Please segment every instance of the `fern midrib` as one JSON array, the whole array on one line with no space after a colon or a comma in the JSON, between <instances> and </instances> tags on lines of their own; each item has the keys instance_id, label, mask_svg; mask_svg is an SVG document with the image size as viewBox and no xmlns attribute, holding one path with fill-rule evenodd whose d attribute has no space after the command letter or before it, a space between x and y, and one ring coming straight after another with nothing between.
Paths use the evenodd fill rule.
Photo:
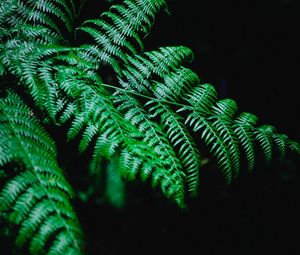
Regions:
<instances>
[{"instance_id":1,"label":"fern midrib","mask_svg":"<svg viewBox=\"0 0 300 255\"><path fill-rule=\"evenodd\" d=\"M254 162L254 156L255 156L254 152L254 148L253 143L249 137L244 127L242 126L238 126L238 127L244 134L248 142L249 145L250 143L251 152L250 152L252 156L252 157L247 153L247 148L245 148L246 154L247 157L249 162L249 166L253 166L248 168L250 169L253 168ZM254 131L254 128L250 128L253 129ZM250 156L250 158L248 157Z\"/></svg>"},{"instance_id":2,"label":"fern midrib","mask_svg":"<svg viewBox=\"0 0 300 255\"><path fill-rule=\"evenodd\" d=\"M196 114L198 118L202 119L202 120L205 124L211 131L214 135L215 139L216 138L218 143L222 145L222 146L226 151L226 153L225 154L228 161L230 165L230 173L229 173L231 177L230 182L232 178L232 172L231 174L232 168L232 164L230 156L230 151L228 151L228 148L224 142L219 138L218 134L216 134L216 133L211 127L208 123L206 119L200 115L199 116L198 112L194 111L194 114Z\"/></svg>"},{"instance_id":3,"label":"fern midrib","mask_svg":"<svg viewBox=\"0 0 300 255\"><path fill-rule=\"evenodd\" d=\"M123 137L123 142L126 142L127 138L125 134L124 133L123 129L120 125L118 121L115 117L115 113L114 113L107 107L107 103L105 103L101 96L100 97L98 93L92 88L94 87L89 86L89 87L94 95L101 101L104 106L108 111L109 112L112 114L110 115L113 120L116 124L117 128L118 126L119 132L120 132L122 137Z\"/></svg>"},{"instance_id":4,"label":"fern midrib","mask_svg":"<svg viewBox=\"0 0 300 255\"><path fill-rule=\"evenodd\" d=\"M190 141L182 127L178 121L171 112L170 115L174 122L176 122L178 127L179 127L180 130L184 137L186 142L188 143L190 151L192 152L192 156L195 160L194 164L195 162L199 171L199 169L200 165L198 164L197 157L194 155L199 155L200 158L200 155L195 151L193 146L190 142ZM168 113L168 109L165 106L165 105L160 102L158 102L160 106L161 105ZM181 157L180 154L179 156ZM187 178L188 180L188 177Z\"/></svg>"},{"instance_id":5,"label":"fern midrib","mask_svg":"<svg viewBox=\"0 0 300 255\"><path fill-rule=\"evenodd\" d=\"M238 154L239 156L239 150L237 146L235 140L234 142L234 138L231 133L226 124L223 123L219 117L218 119L221 124L226 130L226 132L230 138L231 142L229 144L229 148L232 147L233 147L233 148L235 152L233 155L230 154L232 158L235 158L233 159L237 160L237 169L236 169L238 172L239 168L239 159Z\"/></svg>"},{"instance_id":6,"label":"fern midrib","mask_svg":"<svg viewBox=\"0 0 300 255\"><path fill-rule=\"evenodd\" d=\"M129 93L142 97L155 101L160 102L164 102L170 104L179 106L191 109L193 109L193 107L192 106L179 103L162 99L158 99L153 97L147 96L143 94L130 90L129 90L122 88L107 84L102 83L101 85L103 85L105 87L113 88L113 89L122 91L126 93Z\"/></svg>"},{"instance_id":7,"label":"fern midrib","mask_svg":"<svg viewBox=\"0 0 300 255\"><path fill-rule=\"evenodd\" d=\"M273 145L268 136L266 133L268 132L264 131L263 131L258 128L255 130L258 130L259 133L258 136L261 135L263 136L265 142L266 141L268 145L268 148L267 149L271 148L270 149L272 150ZM272 159L272 151L269 151L271 152L267 154L264 147L266 146L262 146L264 150L264 152L266 155L266 157L267 161L271 161Z\"/></svg>"},{"instance_id":8,"label":"fern midrib","mask_svg":"<svg viewBox=\"0 0 300 255\"><path fill-rule=\"evenodd\" d=\"M32 9L30 13L29 12L23 24L22 25L26 24L31 17L31 14L34 12L38 5L40 1L41 0L36 1L36 2ZM21 18L20 23L22 20ZM21 31L20 29L19 31Z\"/></svg>"},{"instance_id":9,"label":"fern midrib","mask_svg":"<svg viewBox=\"0 0 300 255\"><path fill-rule=\"evenodd\" d=\"M198 154L195 151L193 146L190 142L190 141L185 132L178 121L174 116L173 114L170 114L171 118L177 123L177 125L179 128L181 132L185 138L185 139L188 143L188 144L194 155ZM159 104L167 111L169 110L165 107L166 106L162 104L161 101L158 101Z\"/></svg>"},{"instance_id":10,"label":"fern midrib","mask_svg":"<svg viewBox=\"0 0 300 255\"><path fill-rule=\"evenodd\" d=\"M56 204L54 200L49 196L48 197L47 189L45 189L42 183L43 183L35 166L30 157L30 153L26 148L26 146L23 146L23 142L22 141L19 137L18 133L15 132L14 127L10 122L11 121L8 121L9 125L10 126L15 138L16 138L21 146L21 150L23 150L24 154L27 159L27 163L29 163L34 171L37 179L40 184L40 186L44 191L48 200L53 204L53 208L55 208L55 211L59 216L62 220L64 226L67 231L72 237L73 242L75 247L77 247L78 250L81 250L79 243L78 243L76 238L73 234L73 232L65 223L65 218L61 215L60 211L56 208ZM6 114L6 117L10 117L3 111L2 112L5 116Z\"/></svg>"},{"instance_id":11,"label":"fern midrib","mask_svg":"<svg viewBox=\"0 0 300 255\"><path fill-rule=\"evenodd\" d=\"M161 140L160 136L158 135L156 131L153 127L151 123L148 118L145 118L145 114L143 113L138 105L136 105L136 107L141 115L143 116L143 118L150 128L157 138L159 141L161 145L162 143L165 152L167 152L167 153L171 159L174 166L179 177L180 175L180 171L177 166L176 162L174 161L174 157L170 154L169 150L165 147L165 143L162 141ZM124 93L128 96L126 93L126 92Z\"/></svg>"}]
</instances>

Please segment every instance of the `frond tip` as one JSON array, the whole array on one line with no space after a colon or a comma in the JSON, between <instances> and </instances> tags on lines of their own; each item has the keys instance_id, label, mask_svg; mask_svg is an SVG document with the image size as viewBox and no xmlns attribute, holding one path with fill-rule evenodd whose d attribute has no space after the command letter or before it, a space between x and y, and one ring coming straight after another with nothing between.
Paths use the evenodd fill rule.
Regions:
<instances>
[{"instance_id":1,"label":"frond tip","mask_svg":"<svg viewBox=\"0 0 300 255\"><path fill-rule=\"evenodd\" d=\"M5 153L0 153L0 167L4 166L10 163L17 162L22 170L17 172L15 177L7 181L0 193L0 213L7 213L7 220L19 226L19 231L16 240L16 245L20 247L28 243L31 254L46 254L50 255L65 254L81 254L82 239L82 235L75 212L74 212L70 203L70 199L73 195L73 191L68 183L65 179L61 170L58 166L56 160L56 152L54 143L32 115L34 114L27 106L23 104L17 96L13 94L9 94L7 98L0 100L0 152L5 150ZM45 250L49 244L49 250Z\"/></svg>"}]
</instances>

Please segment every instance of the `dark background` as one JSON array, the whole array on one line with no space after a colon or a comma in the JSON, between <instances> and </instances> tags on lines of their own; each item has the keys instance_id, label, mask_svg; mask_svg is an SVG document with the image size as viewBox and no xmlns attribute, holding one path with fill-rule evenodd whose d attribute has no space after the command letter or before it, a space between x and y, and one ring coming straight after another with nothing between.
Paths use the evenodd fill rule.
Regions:
<instances>
[{"instance_id":1,"label":"dark background","mask_svg":"<svg viewBox=\"0 0 300 255\"><path fill-rule=\"evenodd\" d=\"M119 210L106 205L81 205L80 215L87 235L88 249L91 254L128 254L132 253L149 254L254 254L300 254L299 243L299 187L300 182L299 167L299 157L290 153L284 162L275 161L267 167L259 161L252 175L239 178L231 187L224 187L218 178L215 163L210 163L201 170L201 191L198 200L190 201L187 210L180 210L146 187L130 186L128 192L128 202L125 208ZM217 88L220 98L230 97L236 101L241 111L248 111L258 116L261 124L271 124L277 127L278 133L282 132L299 141L300 136L299 123L298 69L299 65L299 9L297 0L262 0L216 1L212 0L178 1L168 1L170 16L164 13L158 15L151 33L145 40L146 50L153 50L160 46L183 45L190 47L194 51L195 60L189 67L195 71L203 82L211 83ZM83 14L90 17L97 14L97 4L92 1L83 10ZM99 13L109 5L99 5Z\"/></svg>"}]
</instances>

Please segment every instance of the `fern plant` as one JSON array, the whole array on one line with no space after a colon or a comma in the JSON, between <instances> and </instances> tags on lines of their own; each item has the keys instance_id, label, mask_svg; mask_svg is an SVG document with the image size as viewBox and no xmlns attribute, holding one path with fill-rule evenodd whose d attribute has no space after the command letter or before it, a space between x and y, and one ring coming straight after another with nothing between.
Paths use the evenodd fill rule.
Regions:
<instances>
[{"instance_id":1,"label":"fern plant","mask_svg":"<svg viewBox=\"0 0 300 255\"><path fill-rule=\"evenodd\" d=\"M85 254L81 228L71 202L75 194L64 174L71 175L72 171L63 172L58 165L55 143L45 131L51 127L67 129L68 140L77 139L80 153L91 151L87 175L95 180L88 191L75 190L76 197L86 200L99 188L109 202L118 206L123 206L124 184L129 181L150 183L154 190L160 190L165 197L180 207L186 207L186 198L197 197L199 190L199 174L203 163L199 143L204 143L211 155L216 161L226 184L231 183L240 173L241 168L245 167L250 171L255 168L256 156L262 153L267 162L271 162L274 152L278 151L282 159L288 149L300 153L300 145L283 134L277 134L275 128L269 125L257 126L257 116L244 112L239 113L236 103L231 99L219 99L215 88L209 84L201 84L197 75L185 65L193 60L193 53L189 48L182 46L163 47L152 51L145 51L142 38L149 34L158 12L168 10L165 0L125 0L121 4L113 5L98 18L85 21L77 27L76 23L83 1L76 3L71 0L9 0L0 2L1 41L0 52L1 57L0 70L2 83L0 105L0 161L1 171L0 216L3 221L17 226L18 230L15 243L17 247L28 247L30 254ZM105 84L102 70L107 66L111 67L116 81L110 84ZM78 38L87 40L78 46Z\"/></svg>"}]
</instances>

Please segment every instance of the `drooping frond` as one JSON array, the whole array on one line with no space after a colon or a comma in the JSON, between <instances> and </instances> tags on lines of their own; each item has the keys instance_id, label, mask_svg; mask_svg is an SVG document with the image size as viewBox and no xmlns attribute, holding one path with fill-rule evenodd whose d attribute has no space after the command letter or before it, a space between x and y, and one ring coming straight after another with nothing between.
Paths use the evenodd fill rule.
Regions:
<instances>
[{"instance_id":1,"label":"drooping frond","mask_svg":"<svg viewBox=\"0 0 300 255\"><path fill-rule=\"evenodd\" d=\"M288 140L287 142L288 144L288 148L293 151L297 153L298 154L300 154L300 144L297 142L292 140Z\"/></svg>"},{"instance_id":2,"label":"drooping frond","mask_svg":"<svg viewBox=\"0 0 300 255\"><path fill-rule=\"evenodd\" d=\"M15 162L21 165L19 171L14 173L16 176L7 181L0 193L0 213L4 212L8 213L8 220L13 223L19 225L19 230L16 240L16 245L20 247L28 243L31 254L47 254L51 255L58 254L81 254L82 242L82 235L75 212L74 212L70 203L70 199L74 194L69 184L65 179L61 170L57 164L56 159L56 152L54 143L42 128L34 117L34 113L20 101L19 97L13 94L9 94L7 98L0 100L0 166ZM7 170L14 171L12 168Z\"/></svg>"},{"instance_id":3,"label":"drooping frond","mask_svg":"<svg viewBox=\"0 0 300 255\"><path fill-rule=\"evenodd\" d=\"M191 196L194 197L198 194L199 180L199 173L201 162L200 153L196 146L196 145L187 128L184 124L184 118L177 114L167 105L160 102L153 101L149 101L148 104L155 105L150 108L150 112L153 112L152 117L156 117L160 116L160 122L162 126L166 132L170 141L175 148L177 148L179 158L185 170L186 175L187 189Z\"/></svg>"},{"instance_id":4,"label":"drooping frond","mask_svg":"<svg viewBox=\"0 0 300 255\"><path fill-rule=\"evenodd\" d=\"M55 75L56 67L53 62L54 60L53 56L63 53L69 49L57 46L38 46L34 43L30 42L14 41L9 41L1 46L3 51L2 62L7 68L9 72L19 78L20 84L28 90L37 106L42 110L46 110L52 119L54 119L57 112L58 90L58 85L54 75Z\"/></svg>"},{"instance_id":5,"label":"drooping frond","mask_svg":"<svg viewBox=\"0 0 300 255\"><path fill-rule=\"evenodd\" d=\"M125 119L128 119L133 125L137 127L140 132L144 134L144 140L163 161L167 165L169 170L172 174L177 175L179 179L184 177L184 173L182 167L178 158L173 148L169 142L163 131L159 125L149 119L149 116L140 105L138 101L125 93L120 92L116 95L116 99L115 101L118 105L118 109L123 112L125 112Z\"/></svg>"},{"instance_id":6,"label":"drooping frond","mask_svg":"<svg viewBox=\"0 0 300 255\"><path fill-rule=\"evenodd\" d=\"M57 0L53 1L49 0L9 0L0 4L0 22L1 28L10 32L11 33L17 30L19 35L23 33L23 29L27 30L31 28L31 32L35 30L35 28L44 29L46 39L49 34L63 41L63 33L61 28L63 27L70 33L72 32L75 15L75 7L72 0L64 1L66 0ZM44 34L39 34L42 39Z\"/></svg>"},{"instance_id":7,"label":"drooping frond","mask_svg":"<svg viewBox=\"0 0 300 255\"><path fill-rule=\"evenodd\" d=\"M268 163L271 162L272 157L273 145L273 137L272 137L275 131L275 129L273 126L267 125L262 125L255 130L255 134L256 136L255 138L259 143L265 156L265 158Z\"/></svg>"},{"instance_id":8,"label":"drooping frond","mask_svg":"<svg viewBox=\"0 0 300 255\"><path fill-rule=\"evenodd\" d=\"M274 142L277 146L279 153L279 155L280 159L284 159L288 146L288 136L284 134L273 134L273 138Z\"/></svg>"},{"instance_id":9,"label":"drooping frond","mask_svg":"<svg viewBox=\"0 0 300 255\"><path fill-rule=\"evenodd\" d=\"M249 113L243 112L235 119L234 131L239 139L240 143L244 150L246 155L248 164L248 168L250 171L254 168L255 158L254 137L253 129L257 121L257 117L254 115Z\"/></svg>"},{"instance_id":10,"label":"drooping frond","mask_svg":"<svg viewBox=\"0 0 300 255\"><path fill-rule=\"evenodd\" d=\"M129 120L133 125L137 127L141 134L143 134L143 140L148 148L147 151L151 150L149 163L153 161L150 165L144 165L144 170L142 171L140 176L142 180L146 180L152 175L152 184L154 187L160 184L162 190L167 197L174 197L175 201L181 206L183 206L184 190L184 183L185 175L181 164L168 140L160 126L156 123L150 120L149 115L144 110L136 99L126 93L119 92L115 94L115 102L118 106L118 110L125 113L125 119ZM158 162L159 168L151 166L156 161ZM136 165L140 164L141 159L136 159ZM166 173L164 169L167 169Z\"/></svg>"},{"instance_id":11,"label":"drooping frond","mask_svg":"<svg viewBox=\"0 0 300 255\"><path fill-rule=\"evenodd\" d=\"M170 101L175 102L179 101L179 99L184 97L192 88L200 82L198 76L194 72L187 68L181 67L182 68L177 68L164 77L162 82L154 82L154 86L153 90L155 95L157 99L166 100Z\"/></svg>"},{"instance_id":12,"label":"drooping frond","mask_svg":"<svg viewBox=\"0 0 300 255\"><path fill-rule=\"evenodd\" d=\"M225 179L227 183L231 183L233 176L233 164L232 160L228 146L224 141L221 135L216 128L216 124L219 122L213 123L207 118L201 115L198 111L194 109L188 116L185 123L192 127L194 132L201 131L201 139L203 139L207 146L210 146L210 150L213 155L216 159L223 173Z\"/></svg>"},{"instance_id":13,"label":"drooping frond","mask_svg":"<svg viewBox=\"0 0 300 255\"><path fill-rule=\"evenodd\" d=\"M80 150L83 151L93 142L95 143L93 157L95 161L103 157L110 159L117 150L121 149L120 158L120 172L123 177L128 180L135 180L140 178L144 181L151 179L154 187L159 185L166 196L171 198L173 196L176 201L181 205L183 204L183 192L184 186L178 170L180 164L178 160L175 156L171 159L166 157L162 159L157 149L153 151L147 147L148 140L151 143L151 138L140 129L131 124L127 119L122 117L120 113L114 106L107 91L102 86L102 81L95 75L87 74L78 69L64 66L60 66L57 78L61 87L75 102L66 107L66 111L62 115L63 120L73 119L68 135L71 139L82 133L82 138L80 144ZM172 155L172 152L164 149L168 156ZM169 170L170 163L173 170ZM173 149L170 145L168 149ZM165 163L163 159L167 159ZM174 178L177 174L179 176Z\"/></svg>"},{"instance_id":14,"label":"drooping frond","mask_svg":"<svg viewBox=\"0 0 300 255\"><path fill-rule=\"evenodd\" d=\"M146 94L150 95L154 89L154 85L150 81L151 78L156 77L164 78L165 75L175 70L180 67L181 63L185 62L189 62L192 60L193 56L192 52L189 48L181 46L176 47L162 47L155 51L144 52L142 55L128 56L128 63L124 67L121 74L120 83L124 88L129 89Z\"/></svg>"},{"instance_id":15,"label":"drooping frond","mask_svg":"<svg viewBox=\"0 0 300 255\"><path fill-rule=\"evenodd\" d=\"M212 115L209 119L213 122L213 125L228 148L232 164L233 169L233 176L236 177L239 175L240 165L240 157L238 141L236 135L234 131L234 127L233 118L237 110L237 106L235 102L231 99L224 99L217 102L213 108Z\"/></svg>"},{"instance_id":16,"label":"drooping frond","mask_svg":"<svg viewBox=\"0 0 300 255\"><path fill-rule=\"evenodd\" d=\"M241 149L244 149L249 170L253 169L255 160L254 142L254 134L259 134L260 127L257 131L255 127L256 119L252 115L244 113L237 117L237 105L232 99L225 99L217 101L217 95L214 87L208 84L201 84L197 75L189 69L181 66L189 54L184 55L174 54L175 61L172 61L172 55L163 59L162 54L164 48L160 48L160 50L129 57L124 70L120 76L119 80L122 87L133 95L137 95L144 96L149 101L145 105L152 105L151 109L153 116L167 116L174 119L185 119L185 124L193 128L193 131L201 134L201 138L209 147L224 175L226 182L230 183L233 179L239 175L241 160ZM262 141L269 135L277 144L282 157L288 144L288 138L271 132L261 134L259 139L267 160L270 161L272 147L268 148L266 141ZM165 120L161 124L165 129L174 131L175 127L173 122ZM186 133L178 126L176 138L184 137ZM178 115L189 111L187 117ZM194 166L192 176L196 176ZM197 178L193 178L195 183ZM177 51L181 53L185 50L181 51Z\"/></svg>"},{"instance_id":17,"label":"drooping frond","mask_svg":"<svg viewBox=\"0 0 300 255\"><path fill-rule=\"evenodd\" d=\"M202 137L209 146L213 142L216 144L212 147L212 151L218 160L221 167L228 182L231 182L233 171L238 173L239 167L239 153L237 143L231 126L230 113L229 109L234 108L234 106L231 107L231 100L228 104L220 102L218 107L214 106L216 99L216 93L212 86L207 84L197 86L189 97L185 91L181 93L176 92L177 89L185 88L185 83L192 87L198 80L192 71L190 76L183 76L183 79L177 79L177 83L172 80L173 73L171 71L169 76L165 76L169 79L167 85L161 85L166 86L170 85L169 98L168 103L176 102L176 98L172 95L179 95L177 97L185 100L194 106L195 111L187 118L186 123L188 123L197 131L201 128L203 128ZM171 132L172 129L176 127L178 132L177 137L182 137L187 138L188 136L184 128L184 125L180 125L178 120L183 119L170 108L164 105L164 100L161 101L159 93L154 100L148 102L156 106L152 108L152 114L159 116L167 116L177 121L172 122L164 120L161 124ZM187 179L191 183L198 184L199 158L199 153L195 153L195 150L190 146L189 146L191 154L195 161L193 167L189 169L189 173L187 175ZM191 110L190 106L179 108L179 111ZM230 136L231 142L229 146L226 142ZM180 69L182 70L190 72L188 69ZM191 188L195 193L197 189ZM187 139L185 144L190 143ZM215 119L213 122L212 117L213 115ZM186 160L181 157L181 161ZM172 140L172 136L168 138ZM185 157L189 158L186 154Z\"/></svg>"},{"instance_id":18,"label":"drooping frond","mask_svg":"<svg viewBox=\"0 0 300 255\"><path fill-rule=\"evenodd\" d=\"M143 50L143 45L141 36L147 34L152 26L155 14L166 4L164 0L158 0L154 1L150 0L126 0L121 4L112 6L109 11L103 13L99 19L86 20L79 29L89 34L93 38L96 43L97 44L86 48L89 53L96 52L98 53L93 55L98 60L109 63L119 74L121 70L118 61L125 63L127 62L127 55L133 55Z\"/></svg>"}]
</instances>

